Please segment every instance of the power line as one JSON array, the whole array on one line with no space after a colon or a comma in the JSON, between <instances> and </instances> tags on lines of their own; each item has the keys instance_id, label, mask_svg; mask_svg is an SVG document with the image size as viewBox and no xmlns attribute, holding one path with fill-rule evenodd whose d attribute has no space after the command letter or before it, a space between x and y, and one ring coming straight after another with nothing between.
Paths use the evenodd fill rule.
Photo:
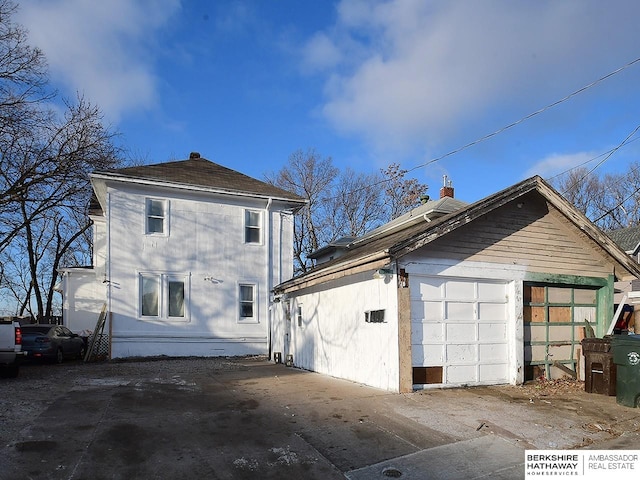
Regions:
<instances>
[{"instance_id":1,"label":"power line","mask_svg":"<svg viewBox=\"0 0 640 480\"><path fill-rule=\"evenodd\" d=\"M612 152L616 148L609 150L587 160L564 171L552 176L547 179L551 180L560 177L570 172L590 163ZM630 140L625 144L627 145L640 139L640 137L637 137L632 140ZM598 166L600 166L601 162Z\"/></svg>"},{"instance_id":2,"label":"power line","mask_svg":"<svg viewBox=\"0 0 640 480\"><path fill-rule=\"evenodd\" d=\"M513 122L491 133L485 135L477 139L440 156L406 170L402 170L400 174L389 179L384 179L362 188L354 190L354 192L364 189L374 187L390 181L400 176L432 164L463 151L482 142L494 137L554 107L559 105L592 88L632 66L640 62L640 56L622 66L602 76L586 85L555 101L533 112L528 114ZM615 151L626 143L626 139L622 144L612 151Z\"/></svg>"},{"instance_id":3,"label":"power line","mask_svg":"<svg viewBox=\"0 0 640 480\"><path fill-rule=\"evenodd\" d=\"M605 162L615 153L621 148L625 145L630 142L630 140L640 129L640 125L635 127L635 128L622 142L605 154L606 156L594 167L583 175L580 179L577 180L569 187L562 193L564 195L574 189L578 187L578 185L594 171Z\"/></svg>"},{"instance_id":4,"label":"power line","mask_svg":"<svg viewBox=\"0 0 640 480\"><path fill-rule=\"evenodd\" d=\"M640 62L640 57L633 60L611 72L584 86L560 99L545 106L495 131L466 144L445 154L410 169L406 172L410 172L429 165L450 156L458 153L493 137L526 121L552 108L565 102L574 97L595 86L609 78Z\"/></svg>"}]
</instances>

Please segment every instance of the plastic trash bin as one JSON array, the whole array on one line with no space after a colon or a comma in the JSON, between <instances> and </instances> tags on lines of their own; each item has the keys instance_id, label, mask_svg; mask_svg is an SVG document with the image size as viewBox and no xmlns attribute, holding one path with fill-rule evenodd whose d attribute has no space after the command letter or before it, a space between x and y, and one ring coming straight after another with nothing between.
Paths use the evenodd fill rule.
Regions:
<instances>
[{"instance_id":1,"label":"plastic trash bin","mask_svg":"<svg viewBox=\"0 0 640 480\"><path fill-rule=\"evenodd\" d=\"M640 335L614 335L612 341L612 347L614 362L617 368L617 383L616 400L618 404L634 408L639 406L640 392Z\"/></svg>"},{"instance_id":2,"label":"plastic trash bin","mask_svg":"<svg viewBox=\"0 0 640 480\"><path fill-rule=\"evenodd\" d=\"M611 396L616 395L616 365L613 359L613 354L611 350L611 336L603 338L586 338L582 340L583 353L585 357L585 392L591 393L607 395Z\"/></svg>"}]
</instances>

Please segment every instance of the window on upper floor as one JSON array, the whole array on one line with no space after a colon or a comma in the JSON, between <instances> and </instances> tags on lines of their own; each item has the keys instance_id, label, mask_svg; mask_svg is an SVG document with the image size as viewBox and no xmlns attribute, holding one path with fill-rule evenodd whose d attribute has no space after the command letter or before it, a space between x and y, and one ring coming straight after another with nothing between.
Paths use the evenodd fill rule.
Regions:
<instances>
[{"instance_id":1,"label":"window on upper floor","mask_svg":"<svg viewBox=\"0 0 640 480\"><path fill-rule=\"evenodd\" d=\"M261 243L261 213L258 211L249 210L245 210L245 243Z\"/></svg>"},{"instance_id":2,"label":"window on upper floor","mask_svg":"<svg viewBox=\"0 0 640 480\"><path fill-rule=\"evenodd\" d=\"M187 319L188 289L188 275L175 274L141 273L139 276L139 282L140 298L139 302L140 316L143 318L151 318L167 320L178 320L182 321Z\"/></svg>"},{"instance_id":3,"label":"window on upper floor","mask_svg":"<svg viewBox=\"0 0 640 480\"><path fill-rule=\"evenodd\" d=\"M146 198L146 234L168 235L168 230L167 225L168 201L160 199Z\"/></svg>"}]
</instances>

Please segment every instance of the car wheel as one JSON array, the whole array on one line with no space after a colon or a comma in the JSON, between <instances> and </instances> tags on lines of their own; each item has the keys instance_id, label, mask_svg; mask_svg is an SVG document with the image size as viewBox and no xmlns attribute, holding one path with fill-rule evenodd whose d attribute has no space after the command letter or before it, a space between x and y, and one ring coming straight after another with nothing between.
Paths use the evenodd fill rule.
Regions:
<instances>
[{"instance_id":1,"label":"car wheel","mask_svg":"<svg viewBox=\"0 0 640 480\"><path fill-rule=\"evenodd\" d=\"M63 352L61 348L60 347L57 351L56 356L56 363L60 364L63 363L64 357Z\"/></svg>"}]
</instances>

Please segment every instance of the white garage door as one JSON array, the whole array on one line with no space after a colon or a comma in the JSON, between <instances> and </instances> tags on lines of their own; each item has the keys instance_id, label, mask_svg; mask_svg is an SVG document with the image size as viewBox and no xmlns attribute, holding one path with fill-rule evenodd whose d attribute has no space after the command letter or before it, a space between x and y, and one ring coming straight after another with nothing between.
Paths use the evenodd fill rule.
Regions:
<instances>
[{"instance_id":1,"label":"white garage door","mask_svg":"<svg viewBox=\"0 0 640 480\"><path fill-rule=\"evenodd\" d=\"M419 276L414 275L411 279L412 345L412 359L414 374L414 384L493 384L508 383L508 306L507 283L465 279Z\"/></svg>"}]
</instances>

